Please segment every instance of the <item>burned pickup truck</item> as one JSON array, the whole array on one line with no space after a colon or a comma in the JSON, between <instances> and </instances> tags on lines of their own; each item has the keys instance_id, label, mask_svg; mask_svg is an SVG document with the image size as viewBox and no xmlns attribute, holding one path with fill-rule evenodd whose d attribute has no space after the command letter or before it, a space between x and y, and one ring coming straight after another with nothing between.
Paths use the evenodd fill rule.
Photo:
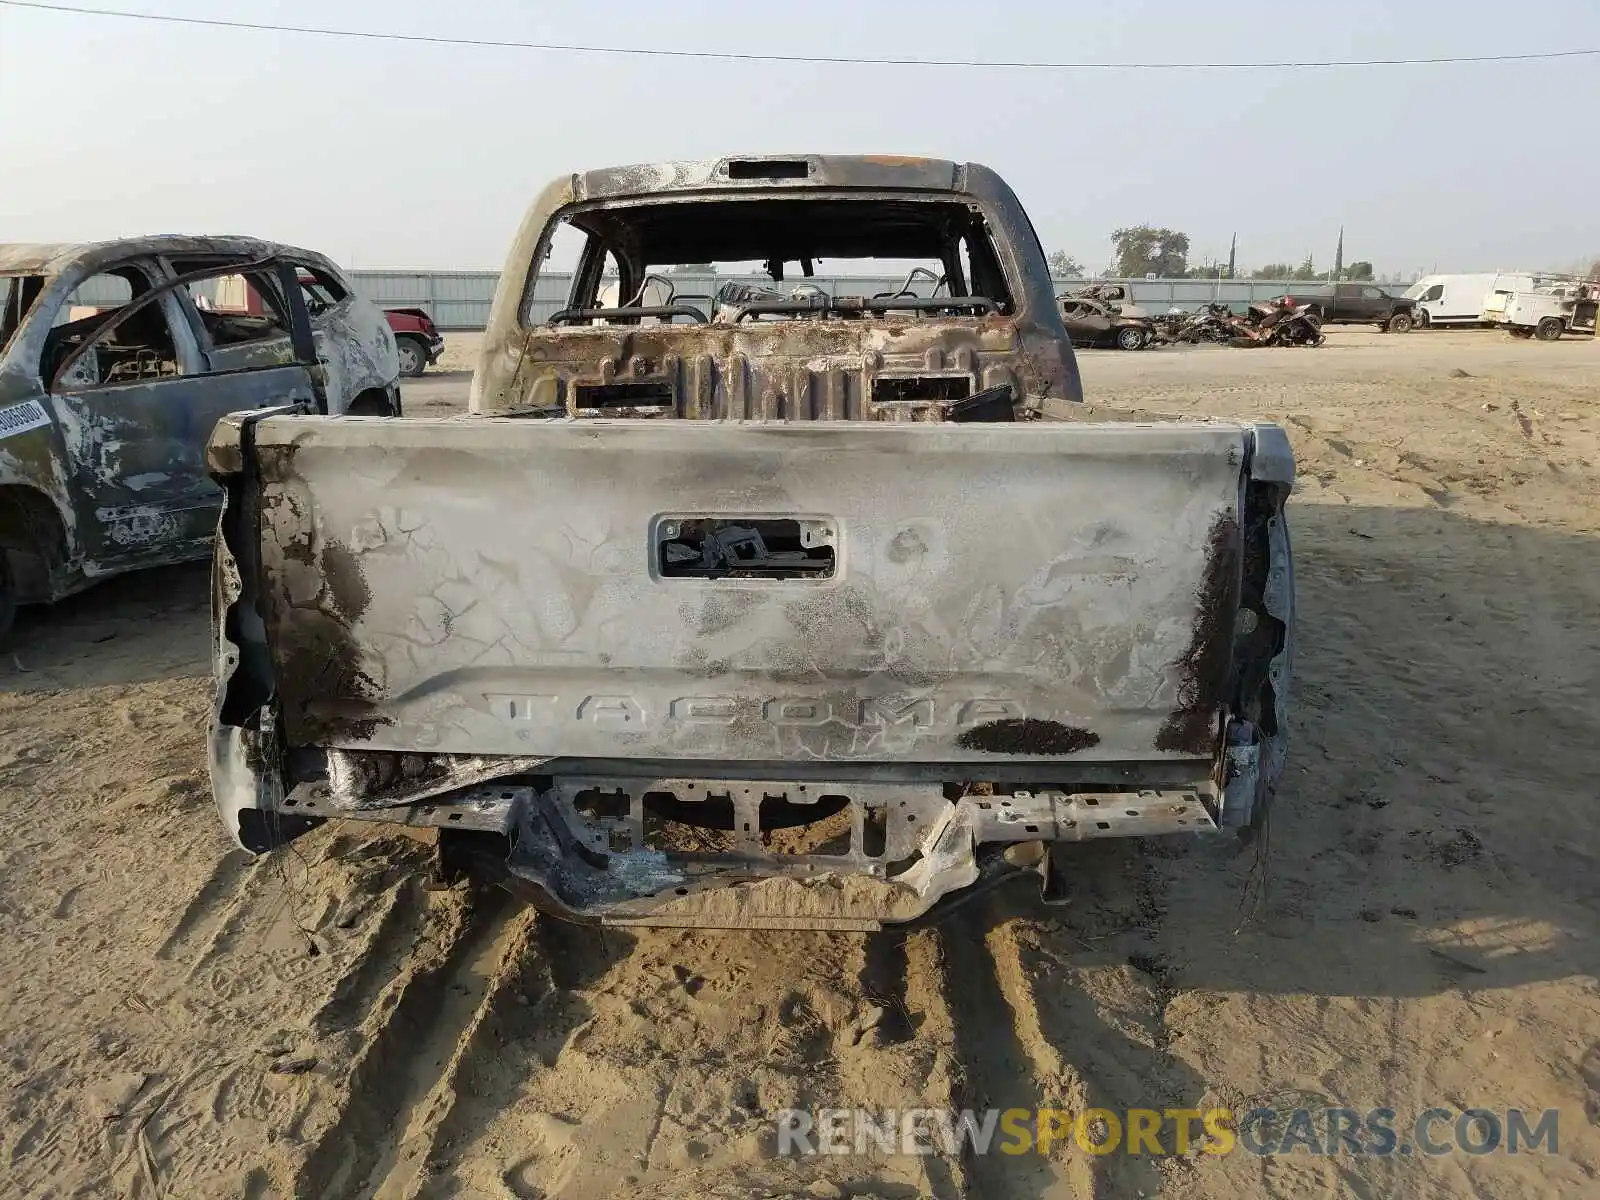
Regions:
<instances>
[{"instance_id":1,"label":"burned pickup truck","mask_svg":"<svg viewBox=\"0 0 1600 1200\"><path fill-rule=\"evenodd\" d=\"M395 343L378 309L358 297L333 264L318 253L245 238L161 236L81 245L0 245L0 637L20 603L52 601L126 570L207 557L223 494L206 469L205 446L217 419L234 410L299 403L323 412L399 413ZM224 284L252 301L233 310L216 302ZM324 300L312 315L305 292L313 287Z\"/></svg>"},{"instance_id":2,"label":"burned pickup truck","mask_svg":"<svg viewBox=\"0 0 1600 1200\"><path fill-rule=\"evenodd\" d=\"M441 874L485 873L559 914L611 924L864 929L916 919L1019 870L1059 885L1062 842L1259 826L1283 765L1294 602L1285 508L1294 462L1275 425L1086 421L1077 370L1038 239L1014 193L988 168L918 158L747 157L605 170L560 178L534 202L511 248L472 385L472 413L451 419L337 420L295 411L229 417L212 438L210 466L228 492L217 552L217 708L209 745L215 797L229 834L263 853L332 818L437 828ZM671 266L707 262L761 279L701 298L673 292ZM571 291L554 311L537 285L556 243L577 251ZM852 289L850 269L882 276L910 269L900 290Z\"/></svg>"}]
</instances>

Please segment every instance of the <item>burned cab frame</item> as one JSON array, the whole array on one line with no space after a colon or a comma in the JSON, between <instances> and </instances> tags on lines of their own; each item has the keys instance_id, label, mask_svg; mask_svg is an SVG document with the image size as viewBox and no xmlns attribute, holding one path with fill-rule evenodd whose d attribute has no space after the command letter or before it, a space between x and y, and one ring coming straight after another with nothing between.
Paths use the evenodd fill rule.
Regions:
<instances>
[{"instance_id":1,"label":"burned cab frame","mask_svg":"<svg viewBox=\"0 0 1600 1200\"><path fill-rule=\"evenodd\" d=\"M473 385L474 417L357 424L294 413L237 414L219 424L209 458L228 495L217 552L217 713L211 736L212 781L224 824L245 848L266 852L329 818L437 829L442 873L488 876L558 915L615 925L862 929L919 920L1018 873L1059 883L1057 846L1077 840L1259 828L1283 767L1294 614L1286 514L1295 468L1283 430L1267 424L1088 422L1077 409L1077 373L1040 247L1015 197L985 168L926 160L822 157L665 164L571 176L537 200L511 251ZM938 263L887 295L848 295L805 267L870 251ZM539 322L528 305L554 226L566 220L590 237L564 310ZM765 263L768 277L713 298L662 295L655 267L736 258ZM772 298L798 262L801 293ZM602 296L606 261L621 268L613 292Z\"/></svg>"}]
</instances>

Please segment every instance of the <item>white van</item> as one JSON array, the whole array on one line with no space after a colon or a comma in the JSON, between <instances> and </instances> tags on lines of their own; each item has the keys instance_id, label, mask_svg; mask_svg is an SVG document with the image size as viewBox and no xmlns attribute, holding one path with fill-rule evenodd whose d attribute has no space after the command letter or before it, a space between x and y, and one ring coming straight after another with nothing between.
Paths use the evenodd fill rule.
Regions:
<instances>
[{"instance_id":1,"label":"white van","mask_svg":"<svg viewBox=\"0 0 1600 1200\"><path fill-rule=\"evenodd\" d=\"M1532 273L1510 272L1431 275L1421 278L1406 291L1405 296L1415 301L1418 327L1482 324L1488 297L1498 293L1508 294L1532 288L1538 276Z\"/></svg>"}]
</instances>

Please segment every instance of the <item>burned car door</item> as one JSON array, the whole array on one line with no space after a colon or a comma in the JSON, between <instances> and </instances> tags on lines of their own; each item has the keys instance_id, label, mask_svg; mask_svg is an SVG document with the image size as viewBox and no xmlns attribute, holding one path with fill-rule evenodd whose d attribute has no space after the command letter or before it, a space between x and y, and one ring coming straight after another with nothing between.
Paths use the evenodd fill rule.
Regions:
<instances>
[{"instance_id":1,"label":"burned car door","mask_svg":"<svg viewBox=\"0 0 1600 1200\"><path fill-rule=\"evenodd\" d=\"M223 493L207 474L204 450L216 422L228 412L270 405L317 402L316 391L309 370L290 353L286 363L274 352L255 362L212 355L177 293L192 277L169 277L158 263L129 263L120 269L134 289L130 302L53 329L41 365L41 377L61 427L87 561L101 567L145 565L202 555L209 545Z\"/></svg>"},{"instance_id":2,"label":"burned car door","mask_svg":"<svg viewBox=\"0 0 1600 1200\"><path fill-rule=\"evenodd\" d=\"M179 292L179 301L190 311L201 345L214 370L241 369L294 361L284 284L272 271L243 269L251 264L243 254L203 256L175 256L163 261L174 274L190 274L207 267L218 268L217 275L189 284ZM393 338L380 311L351 292L340 280L305 262L289 260L294 270L294 285L288 288L308 315L316 361L326 374L326 388L333 411L348 411L350 401L366 389L383 388L394 381L398 364L386 368L381 355L386 345L393 354Z\"/></svg>"}]
</instances>

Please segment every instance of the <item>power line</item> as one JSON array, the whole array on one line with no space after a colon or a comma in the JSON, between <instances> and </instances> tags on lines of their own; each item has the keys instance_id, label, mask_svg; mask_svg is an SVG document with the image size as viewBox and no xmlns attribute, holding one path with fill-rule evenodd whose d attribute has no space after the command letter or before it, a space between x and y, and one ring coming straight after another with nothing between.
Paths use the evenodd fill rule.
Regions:
<instances>
[{"instance_id":1,"label":"power line","mask_svg":"<svg viewBox=\"0 0 1600 1200\"><path fill-rule=\"evenodd\" d=\"M1289 69L1320 69L1502 63L1600 56L1600 48L1502 54L1376 59L1233 62L1218 61L1160 62L1081 62L1022 60L1013 61L800 55L640 47L630 47L397 33L385 31L343 29L161 14L19 0L0 0L2 7L213 28L299 34L333 38L575 54L793 64L882 66L1048 71L1246 71Z\"/></svg>"}]
</instances>

